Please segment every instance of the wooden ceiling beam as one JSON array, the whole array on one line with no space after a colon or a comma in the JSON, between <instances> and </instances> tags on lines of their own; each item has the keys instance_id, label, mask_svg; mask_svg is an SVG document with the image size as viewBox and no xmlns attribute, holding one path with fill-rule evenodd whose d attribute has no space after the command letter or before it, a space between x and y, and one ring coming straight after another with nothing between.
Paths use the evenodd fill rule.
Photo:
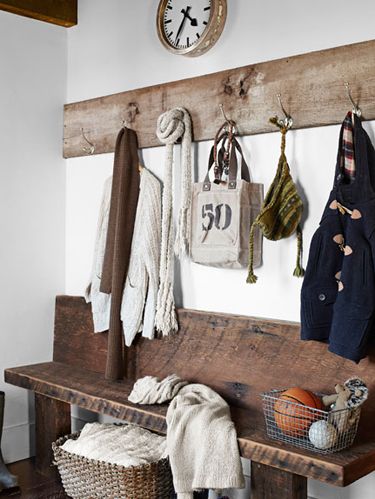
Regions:
<instances>
[{"instance_id":1,"label":"wooden ceiling beam","mask_svg":"<svg viewBox=\"0 0 375 499\"><path fill-rule=\"evenodd\" d=\"M35 19L54 24L65 27L71 27L77 24L77 0L6 0L4 1L0 1L0 10Z\"/></svg>"}]
</instances>

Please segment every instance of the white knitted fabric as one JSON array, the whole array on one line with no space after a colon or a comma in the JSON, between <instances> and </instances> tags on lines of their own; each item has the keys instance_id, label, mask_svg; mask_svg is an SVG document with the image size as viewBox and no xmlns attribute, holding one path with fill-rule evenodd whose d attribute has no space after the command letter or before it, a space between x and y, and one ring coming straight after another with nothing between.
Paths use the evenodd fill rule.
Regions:
<instances>
[{"instance_id":1,"label":"white knitted fabric","mask_svg":"<svg viewBox=\"0 0 375 499\"><path fill-rule=\"evenodd\" d=\"M88 458L127 467L132 466L137 466L158 461L166 456L166 438L134 425L129 424L118 426L110 424L91 423L87 423L83 429L78 439L74 440L69 439L63 444L62 448L68 452Z\"/></svg>"},{"instance_id":2,"label":"white knitted fabric","mask_svg":"<svg viewBox=\"0 0 375 499\"><path fill-rule=\"evenodd\" d=\"M102 268L104 258L106 243L106 238L108 227L111 194L112 176L105 181L103 192L98 221L92 269L89 284L85 291L85 298L87 303L91 302L91 305L95 332L102 332L108 330L109 326L110 304L110 295L105 293L100 292L100 287Z\"/></svg>"},{"instance_id":3,"label":"white knitted fabric","mask_svg":"<svg viewBox=\"0 0 375 499\"><path fill-rule=\"evenodd\" d=\"M160 269L160 281L157 304L156 327L164 336L178 330L173 293L174 269L173 246L176 254L180 257L189 254L191 191L192 187L191 158L191 121L189 113L184 108L176 108L162 114L158 119L156 132L159 140L166 145L166 156L165 161L162 218L162 235ZM174 235L173 212L173 153L174 145L178 139L182 139L181 146L181 202L175 244L173 244Z\"/></svg>"},{"instance_id":4,"label":"white knitted fabric","mask_svg":"<svg viewBox=\"0 0 375 499\"><path fill-rule=\"evenodd\" d=\"M178 499L193 499L193 492L202 489L208 489L221 490L229 488L244 488L245 484L237 441L237 434L231 418L229 406L217 393L205 385L197 384L187 384L175 375L171 375L160 382L156 377L148 376L137 380L129 397L130 402L142 404L161 403L172 399L167 412L167 450L171 465L175 490L178 494Z\"/></svg>"},{"instance_id":5,"label":"white knitted fabric","mask_svg":"<svg viewBox=\"0 0 375 499\"><path fill-rule=\"evenodd\" d=\"M146 376L136 381L128 398L130 402L138 404L159 404L167 402L171 400L175 397L182 387L187 385L187 382L182 380L175 374L173 374L160 381L157 377L151 376Z\"/></svg>"},{"instance_id":6,"label":"white knitted fabric","mask_svg":"<svg viewBox=\"0 0 375 499\"><path fill-rule=\"evenodd\" d=\"M159 278L160 245L161 223L161 190L160 183L152 173L143 167L140 182L140 188L127 278L124 289L121 310L121 317L126 345L130 346L138 332L142 332L143 336L150 339L154 337L154 328ZM108 224L111 190L111 178L106 181L99 219L91 281L85 293L86 301L91 302L93 315L95 332L107 331L109 327L110 303L110 295L100 292L100 284Z\"/></svg>"},{"instance_id":7,"label":"white knitted fabric","mask_svg":"<svg viewBox=\"0 0 375 499\"><path fill-rule=\"evenodd\" d=\"M209 489L220 490L230 488L244 488L245 484L237 441L236 430L232 421L228 404L215 392L207 386L199 384L191 384L182 388L170 404L167 414L167 448L173 475L173 480L178 499L193 499L193 492L202 489Z\"/></svg>"},{"instance_id":8,"label":"white knitted fabric","mask_svg":"<svg viewBox=\"0 0 375 499\"><path fill-rule=\"evenodd\" d=\"M159 180L147 170L143 168L141 175L139 196L132 242L128 272L122 300L121 315L126 345L130 346L138 332L142 329L142 336L150 339L154 338L154 329L159 279L160 246L161 226L161 188Z\"/></svg>"}]
</instances>

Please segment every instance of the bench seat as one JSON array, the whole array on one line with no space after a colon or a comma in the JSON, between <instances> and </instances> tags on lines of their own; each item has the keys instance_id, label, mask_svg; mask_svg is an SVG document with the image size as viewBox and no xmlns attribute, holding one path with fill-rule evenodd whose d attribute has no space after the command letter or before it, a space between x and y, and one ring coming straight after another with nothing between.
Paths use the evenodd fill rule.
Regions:
<instances>
[{"instance_id":1,"label":"bench seat","mask_svg":"<svg viewBox=\"0 0 375 499\"><path fill-rule=\"evenodd\" d=\"M107 354L108 333L94 334L91 308L82 297L58 296L56 302L53 353L53 362L6 369L4 378L7 382L35 392L36 467L40 471L50 473L52 458L51 442L71 431L71 405L73 404L97 413L106 414L162 433L166 431L165 417L168 406L139 406L129 403L127 398L135 380L147 375L156 376L161 379L173 373L190 382L206 384L222 396L229 404L236 427L241 455L252 461L251 482L251 499L307 499L307 479L312 478L335 486L346 486L375 470L375 351L358 365L330 353L324 343L300 341L300 325L295 322L184 309L178 309L179 332L171 337L148 340L137 336L132 347L125 349L125 378L118 382L110 382L104 378ZM271 389L298 386L317 392L332 393L335 384L354 376L362 378L368 384L370 396L363 409L359 426L359 433L352 448L336 454L322 455L269 439L265 432L261 393Z\"/></svg>"},{"instance_id":2,"label":"bench seat","mask_svg":"<svg viewBox=\"0 0 375 499\"><path fill-rule=\"evenodd\" d=\"M141 406L132 404L127 399L134 382L127 380L116 382L107 381L102 374L56 362L49 362L9 369L5 369L5 381L14 385L34 391L38 394L87 409L97 413L106 414L164 434L166 430L165 416L167 409L166 405ZM251 460L296 474L320 480L338 486L346 486L375 469L375 441L365 443L358 440L351 449L336 454L322 455L304 450L267 438L263 420L259 420L258 414L252 415L249 410L232 407L232 416L237 429L239 445L242 456Z\"/></svg>"}]
</instances>

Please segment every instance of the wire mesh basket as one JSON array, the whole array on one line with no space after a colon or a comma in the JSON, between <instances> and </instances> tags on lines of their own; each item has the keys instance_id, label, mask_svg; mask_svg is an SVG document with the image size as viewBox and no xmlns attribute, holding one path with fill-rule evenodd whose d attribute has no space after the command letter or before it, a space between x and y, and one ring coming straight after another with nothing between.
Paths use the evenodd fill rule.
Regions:
<instances>
[{"instance_id":1,"label":"wire mesh basket","mask_svg":"<svg viewBox=\"0 0 375 499\"><path fill-rule=\"evenodd\" d=\"M360 408L337 410L323 410L312 408L280 397L286 390L273 390L261 394L266 425L267 434L270 438L285 442L308 450L324 454L337 452L351 446L356 435L360 416Z\"/></svg>"}]
</instances>

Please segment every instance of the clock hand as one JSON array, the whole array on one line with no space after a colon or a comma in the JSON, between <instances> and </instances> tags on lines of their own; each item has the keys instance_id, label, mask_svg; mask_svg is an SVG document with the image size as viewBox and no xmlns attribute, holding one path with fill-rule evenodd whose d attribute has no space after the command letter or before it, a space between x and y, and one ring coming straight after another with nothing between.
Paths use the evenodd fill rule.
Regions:
<instances>
[{"instance_id":1,"label":"clock hand","mask_svg":"<svg viewBox=\"0 0 375 499\"><path fill-rule=\"evenodd\" d=\"M183 29L188 15L189 15L189 10L192 8L189 6L187 6L186 10L182 9L181 12L182 13L184 14L182 21L176 35L175 41L177 42L181 33Z\"/></svg>"},{"instance_id":2,"label":"clock hand","mask_svg":"<svg viewBox=\"0 0 375 499\"><path fill-rule=\"evenodd\" d=\"M188 13L186 13L186 17L191 21L191 26L197 26L198 24L197 20L196 18L192 18Z\"/></svg>"}]
</instances>

